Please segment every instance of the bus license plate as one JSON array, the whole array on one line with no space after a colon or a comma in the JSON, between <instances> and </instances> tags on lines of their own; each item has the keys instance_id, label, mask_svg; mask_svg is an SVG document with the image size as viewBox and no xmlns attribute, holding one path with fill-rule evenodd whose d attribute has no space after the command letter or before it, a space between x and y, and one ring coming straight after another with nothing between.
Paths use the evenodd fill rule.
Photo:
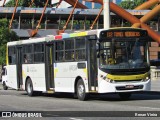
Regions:
<instances>
[{"instance_id":1,"label":"bus license plate","mask_svg":"<svg viewBox=\"0 0 160 120\"><path fill-rule=\"evenodd\" d=\"M134 88L134 85L126 85L126 88Z\"/></svg>"}]
</instances>

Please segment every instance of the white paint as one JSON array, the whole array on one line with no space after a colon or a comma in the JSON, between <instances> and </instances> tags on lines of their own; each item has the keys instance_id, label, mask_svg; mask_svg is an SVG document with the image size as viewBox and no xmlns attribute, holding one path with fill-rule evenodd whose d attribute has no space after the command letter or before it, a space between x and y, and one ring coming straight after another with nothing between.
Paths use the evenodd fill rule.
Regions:
<instances>
[{"instance_id":1,"label":"white paint","mask_svg":"<svg viewBox=\"0 0 160 120\"><path fill-rule=\"evenodd\" d=\"M104 29L109 29L110 27L110 8L109 4L110 0L103 0L104 7L103 5L104 9L103 10L104 20Z\"/></svg>"}]
</instances>

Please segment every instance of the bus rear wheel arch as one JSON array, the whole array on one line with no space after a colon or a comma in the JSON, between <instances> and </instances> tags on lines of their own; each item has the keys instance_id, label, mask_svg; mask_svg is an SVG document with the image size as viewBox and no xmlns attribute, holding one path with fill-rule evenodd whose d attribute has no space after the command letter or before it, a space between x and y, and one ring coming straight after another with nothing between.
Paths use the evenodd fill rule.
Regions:
<instances>
[{"instance_id":1,"label":"bus rear wheel arch","mask_svg":"<svg viewBox=\"0 0 160 120\"><path fill-rule=\"evenodd\" d=\"M87 100L89 96L87 92L86 94L86 89L84 83L82 79L79 79L76 86L76 93L79 100L83 101Z\"/></svg>"}]
</instances>

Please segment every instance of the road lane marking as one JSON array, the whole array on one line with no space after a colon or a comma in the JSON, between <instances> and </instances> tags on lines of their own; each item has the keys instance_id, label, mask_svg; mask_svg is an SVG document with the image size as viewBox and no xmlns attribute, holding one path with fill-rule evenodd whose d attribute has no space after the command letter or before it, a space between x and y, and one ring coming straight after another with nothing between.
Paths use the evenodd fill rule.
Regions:
<instances>
[{"instance_id":1,"label":"road lane marking","mask_svg":"<svg viewBox=\"0 0 160 120\"><path fill-rule=\"evenodd\" d=\"M72 120L82 120L84 119L73 118L69 118Z\"/></svg>"},{"instance_id":2,"label":"road lane marking","mask_svg":"<svg viewBox=\"0 0 160 120\"><path fill-rule=\"evenodd\" d=\"M156 108L150 107L141 107L139 108L148 109L153 109L160 110L160 108Z\"/></svg>"}]
</instances>

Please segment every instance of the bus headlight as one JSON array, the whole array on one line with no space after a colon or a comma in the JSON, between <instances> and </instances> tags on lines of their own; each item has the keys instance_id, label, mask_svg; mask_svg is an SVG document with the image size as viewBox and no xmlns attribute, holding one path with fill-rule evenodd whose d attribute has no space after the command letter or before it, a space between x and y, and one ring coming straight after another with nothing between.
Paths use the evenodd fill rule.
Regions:
<instances>
[{"instance_id":1,"label":"bus headlight","mask_svg":"<svg viewBox=\"0 0 160 120\"><path fill-rule=\"evenodd\" d=\"M107 82L111 83L115 83L115 81L111 79L106 79Z\"/></svg>"},{"instance_id":2,"label":"bus headlight","mask_svg":"<svg viewBox=\"0 0 160 120\"><path fill-rule=\"evenodd\" d=\"M107 78L107 76L100 75L100 77L104 80L105 80L110 83L114 83L115 81L111 79Z\"/></svg>"},{"instance_id":3,"label":"bus headlight","mask_svg":"<svg viewBox=\"0 0 160 120\"><path fill-rule=\"evenodd\" d=\"M149 80L150 78L149 77L145 77L146 78L142 79L142 82L145 82Z\"/></svg>"},{"instance_id":4,"label":"bus headlight","mask_svg":"<svg viewBox=\"0 0 160 120\"><path fill-rule=\"evenodd\" d=\"M108 81L111 83L115 83L115 81L113 80Z\"/></svg>"}]
</instances>

